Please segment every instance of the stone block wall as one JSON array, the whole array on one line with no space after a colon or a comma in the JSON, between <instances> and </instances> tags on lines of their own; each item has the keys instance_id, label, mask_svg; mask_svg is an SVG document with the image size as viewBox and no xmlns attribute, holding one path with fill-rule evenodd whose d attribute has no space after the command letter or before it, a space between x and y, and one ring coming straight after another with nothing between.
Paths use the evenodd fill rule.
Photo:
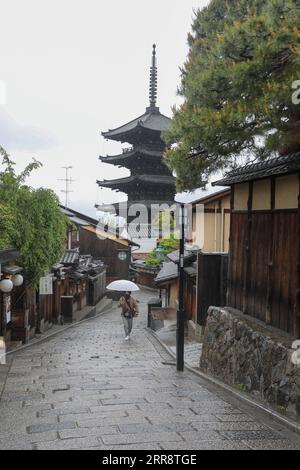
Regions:
<instances>
[{"instance_id":1,"label":"stone block wall","mask_svg":"<svg viewBox=\"0 0 300 470\"><path fill-rule=\"evenodd\" d=\"M265 326L264 324L233 309L228 308L224 309L211 306L208 313L207 323L204 334L204 341L200 364L201 371L213 376L243 392L247 392L260 401L272 406L276 411L300 423L300 365L293 364L292 355L296 352L292 348L294 339L274 328Z\"/></svg>"}]
</instances>

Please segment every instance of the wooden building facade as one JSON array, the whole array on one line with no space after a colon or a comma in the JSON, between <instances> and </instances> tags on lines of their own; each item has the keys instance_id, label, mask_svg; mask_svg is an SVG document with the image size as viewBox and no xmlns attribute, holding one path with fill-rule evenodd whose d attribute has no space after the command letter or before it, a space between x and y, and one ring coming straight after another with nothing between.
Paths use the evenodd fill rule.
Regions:
<instances>
[{"instance_id":1,"label":"wooden building facade","mask_svg":"<svg viewBox=\"0 0 300 470\"><path fill-rule=\"evenodd\" d=\"M192 227L189 237L184 259L184 304L186 319L190 321L194 328L205 325L207 311L212 302L215 305L225 305L224 284L227 280L226 273L229 244L230 220L230 209L231 193L230 189L224 189L203 197L193 202ZM176 267L165 264L156 279L157 286L165 289L168 307L177 308L178 290L178 274L179 252L175 251L167 256L170 261Z\"/></svg>"},{"instance_id":2,"label":"wooden building facade","mask_svg":"<svg viewBox=\"0 0 300 470\"><path fill-rule=\"evenodd\" d=\"M204 326L206 321L206 316L208 308L212 303L215 305L225 305L224 284L227 280L226 273L229 243L231 208L231 193L230 189L223 189L203 197L193 202L193 223L192 238L189 242L190 246L196 249L196 259L193 265L185 269L190 278L188 279L185 287L187 311L190 312L189 318L196 329L197 325ZM200 209L200 218L197 210Z\"/></svg>"},{"instance_id":3,"label":"wooden building facade","mask_svg":"<svg viewBox=\"0 0 300 470\"><path fill-rule=\"evenodd\" d=\"M231 191L226 189L203 197L192 203L193 207L192 237L189 243L198 247L198 249L204 252L209 253L223 252L228 253L229 247L230 215L230 209Z\"/></svg>"},{"instance_id":4,"label":"wooden building facade","mask_svg":"<svg viewBox=\"0 0 300 470\"><path fill-rule=\"evenodd\" d=\"M280 329L296 337L300 337L300 183L300 154L279 157L262 163L249 165L231 172L222 180L213 184L230 185L232 190L231 205L230 250L227 304L255 318Z\"/></svg>"},{"instance_id":5,"label":"wooden building facade","mask_svg":"<svg viewBox=\"0 0 300 470\"><path fill-rule=\"evenodd\" d=\"M128 238L118 236L118 231L114 232L99 224L97 220L66 207L61 206L61 210L69 219L71 223L68 235L67 248L73 250L78 250L81 255L90 255L95 259L99 259L105 264L106 268L107 283L120 279L130 279L130 268L132 257L132 250L140 247Z\"/></svg>"},{"instance_id":6,"label":"wooden building facade","mask_svg":"<svg viewBox=\"0 0 300 470\"><path fill-rule=\"evenodd\" d=\"M19 287L14 286L11 291L7 292L0 291L0 338L1 336L8 347L11 342L17 341L22 338L23 334L26 336L22 328L24 322L23 317L26 317L29 321L29 312L28 305L24 305L27 307L22 312L22 317L20 314L20 307L26 297L26 287L23 284ZM16 274L22 272L22 268L15 265L20 253L14 248L9 247L4 249L0 250L0 279L11 279L13 274ZM20 333L21 338L17 338Z\"/></svg>"}]
</instances>

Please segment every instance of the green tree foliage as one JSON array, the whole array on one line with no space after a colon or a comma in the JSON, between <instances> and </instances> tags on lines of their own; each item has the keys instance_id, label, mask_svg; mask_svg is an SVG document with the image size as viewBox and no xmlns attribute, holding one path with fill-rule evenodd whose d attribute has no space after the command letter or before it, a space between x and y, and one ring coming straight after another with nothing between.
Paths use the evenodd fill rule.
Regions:
<instances>
[{"instance_id":1,"label":"green tree foliage","mask_svg":"<svg viewBox=\"0 0 300 470\"><path fill-rule=\"evenodd\" d=\"M23 172L18 175L14 169L14 164L4 149L0 147L0 154L2 155L4 168L0 175L0 246L15 246L20 252L19 262L23 267L27 279L31 285L36 285L39 279L52 265L58 261L63 251L67 224L67 220L60 210L58 198L53 191L44 188L34 189L25 185L25 181L32 171L42 166L39 162L34 161L27 166Z\"/></svg>"},{"instance_id":2,"label":"green tree foliage","mask_svg":"<svg viewBox=\"0 0 300 470\"><path fill-rule=\"evenodd\" d=\"M15 218L11 208L5 204L1 203L0 204L0 249L2 249L11 245L11 241L14 233L15 227Z\"/></svg>"},{"instance_id":3,"label":"green tree foliage","mask_svg":"<svg viewBox=\"0 0 300 470\"><path fill-rule=\"evenodd\" d=\"M182 70L182 82L179 92L184 98L184 103L179 109L174 108L174 115L171 128L164 136L169 145L176 143L166 154L166 160L169 166L176 171L179 190L189 190L204 185L211 173L235 164L239 155L253 159L261 159L276 153L286 154L300 149L300 106L292 102L293 89L291 84L300 79L300 0L212 0L208 6L196 13L189 38L189 56Z\"/></svg>"},{"instance_id":4,"label":"green tree foliage","mask_svg":"<svg viewBox=\"0 0 300 470\"><path fill-rule=\"evenodd\" d=\"M179 242L178 238L176 238L174 234L169 235L168 237L161 239L160 244L164 251L165 256L166 255L178 249L179 247ZM156 252L155 248L151 253L149 253L145 259L145 261L146 265L153 266L159 266L161 262L158 258Z\"/></svg>"}]
</instances>

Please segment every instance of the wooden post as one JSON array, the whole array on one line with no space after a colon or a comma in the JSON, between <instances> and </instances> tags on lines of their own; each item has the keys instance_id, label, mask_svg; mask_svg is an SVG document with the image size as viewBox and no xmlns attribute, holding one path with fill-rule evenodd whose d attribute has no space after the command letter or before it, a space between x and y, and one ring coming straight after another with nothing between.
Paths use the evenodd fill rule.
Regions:
<instances>
[{"instance_id":1,"label":"wooden post","mask_svg":"<svg viewBox=\"0 0 300 470\"><path fill-rule=\"evenodd\" d=\"M300 171L298 174L299 187L298 202L298 228L297 232L298 236L298 243L297 264L297 283L296 300L294 314L294 335L298 338L300 338Z\"/></svg>"},{"instance_id":2,"label":"wooden post","mask_svg":"<svg viewBox=\"0 0 300 470\"><path fill-rule=\"evenodd\" d=\"M0 292L0 336L1 336L5 337L5 333L6 323L4 320L4 306L3 297L3 293Z\"/></svg>"},{"instance_id":3,"label":"wooden post","mask_svg":"<svg viewBox=\"0 0 300 470\"><path fill-rule=\"evenodd\" d=\"M177 371L184 371L184 333L185 319L184 296L184 282L185 278L184 273L184 260L185 238L185 205L180 203L181 225L180 252L179 265L179 292L177 318L176 346L176 357Z\"/></svg>"},{"instance_id":4,"label":"wooden post","mask_svg":"<svg viewBox=\"0 0 300 470\"><path fill-rule=\"evenodd\" d=\"M233 227L232 216L234 209L235 187L233 184L231 187L230 208L230 225L229 244L229 248L228 269L228 276L226 298L226 303L229 307L230 306L232 295L232 254L233 232Z\"/></svg>"},{"instance_id":5,"label":"wooden post","mask_svg":"<svg viewBox=\"0 0 300 470\"><path fill-rule=\"evenodd\" d=\"M275 220L275 206L276 186L276 182L275 177L271 177L271 193L270 197L271 201L271 235L269 249L268 273L267 288L267 297L266 320L265 318L266 324L271 325L272 323L272 306L273 296L274 288L273 290L274 280L274 244L275 236L274 238Z\"/></svg>"},{"instance_id":6,"label":"wooden post","mask_svg":"<svg viewBox=\"0 0 300 470\"><path fill-rule=\"evenodd\" d=\"M251 248L251 242L252 220L253 193L253 181L250 181L249 184L248 210L247 227L247 236L245 248L244 272L243 295L242 305L243 309L243 313L247 314L248 308L248 299L250 284L250 270Z\"/></svg>"}]
</instances>

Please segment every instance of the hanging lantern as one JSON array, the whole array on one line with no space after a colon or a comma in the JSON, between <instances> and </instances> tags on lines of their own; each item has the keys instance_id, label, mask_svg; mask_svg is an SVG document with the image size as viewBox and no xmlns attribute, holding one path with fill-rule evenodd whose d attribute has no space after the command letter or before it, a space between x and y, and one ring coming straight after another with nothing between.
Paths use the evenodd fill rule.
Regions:
<instances>
[{"instance_id":1,"label":"hanging lantern","mask_svg":"<svg viewBox=\"0 0 300 470\"><path fill-rule=\"evenodd\" d=\"M165 259L166 258L164 249L162 245L160 243L156 248L155 250L156 256L160 263L162 263Z\"/></svg>"},{"instance_id":2,"label":"hanging lantern","mask_svg":"<svg viewBox=\"0 0 300 470\"><path fill-rule=\"evenodd\" d=\"M12 277L12 281L14 286L17 287L21 286L23 284L24 280L23 276L21 274L17 274Z\"/></svg>"},{"instance_id":3,"label":"hanging lantern","mask_svg":"<svg viewBox=\"0 0 300 470\"><path fill-rule=\"evenodd\" d=\"M13 287L13 282L9 279L4 279L0 281L0 290L5 293L8 293L12 291Z\"/></svg>"}]
</instances>

